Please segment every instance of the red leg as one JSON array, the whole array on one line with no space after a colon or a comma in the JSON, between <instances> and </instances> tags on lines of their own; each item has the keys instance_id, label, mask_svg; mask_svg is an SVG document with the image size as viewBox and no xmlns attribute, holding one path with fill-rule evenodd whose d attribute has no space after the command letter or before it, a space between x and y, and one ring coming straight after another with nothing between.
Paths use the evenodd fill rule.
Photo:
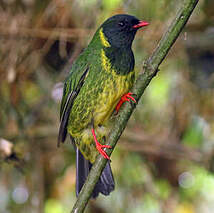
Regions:
<instances>
[{"instance_id":1,"label":"red leg","mask_svg":"<svg viewBox=\"0 0 214 213\"><path fill-rule=\"evenodd\" d=\"M129 93L123 95L117 105L115 109L116 109L116 113L118 113L119 110L123 103L127 101L130 102L131 100L136 103L136 101L134 97L132 97L133 93L129 92Z\"/></svg>"},{"instance_id":2,"label":"red leg","mask_svg":"<svg viewBox=\"0 0 214 213\"><path fill-rule=\"evenodd\" d=\"M94 138L96 145L96 147L100 154L105 158L109 160L110 160L110 158L107 154L103 149L104 148L111 148L111 146L107 145L103 145L98 142L96 137L94 129L92 127L92 134Z\"/></svg>"}]
</instances>

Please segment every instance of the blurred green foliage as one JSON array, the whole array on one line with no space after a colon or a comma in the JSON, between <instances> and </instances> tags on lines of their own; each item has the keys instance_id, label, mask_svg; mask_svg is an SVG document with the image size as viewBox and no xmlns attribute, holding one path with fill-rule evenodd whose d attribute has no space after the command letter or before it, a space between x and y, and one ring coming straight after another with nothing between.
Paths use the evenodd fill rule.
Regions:
<instances>
[{"instance_id":1,"label":"blurred green foliage","mask_svg":"<svg viewBox=\"0 0 214 213\"><path fill-rule=\"evenodd\" d=\"M183 143L187 145L191 146L195 148L199 148L202 144L203 140L203 130L205 125L202 120L201 118L193 118L193 120L190 124L190 125L186 130L183 137Z\"/></svg>"}]
</instances>

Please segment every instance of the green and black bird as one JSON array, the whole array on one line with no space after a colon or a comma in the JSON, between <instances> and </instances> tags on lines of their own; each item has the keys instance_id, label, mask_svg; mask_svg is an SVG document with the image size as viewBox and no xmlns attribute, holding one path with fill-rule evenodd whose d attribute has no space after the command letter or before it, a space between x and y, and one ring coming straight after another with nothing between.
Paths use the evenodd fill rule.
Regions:
<instances>
[{"instance_id":1,"label":"green and black bird","mask_svg":"<svg viewBox=\"0 0 214 213\"><path fill-rule=\"evenodd\" d=\"M68 132L75 145L76 151L76 194L78 195L83 185L91 167L99 153L105 158L110 159L103 148L112 148L105 144L105 139L109 132L110 128L109 120L114 110L118 111L123 102L128 101L136 101L129 92L133 85L135 77L134 67L135 63L134 56L131 47L136 33L139 28L149 25L147 22L138 20L136 17L124 14L119 14L108 19L100 26L86 49L81 53L72 66L69 74L64 83L63 97L61 103L60 120L61 120L58 138L58 145L65 140ZM92 196L94 199L100 193L107 195L114 190L114 181L109 162L108 162L99 180L94 189Z\"/></svg>"}]
</instances>

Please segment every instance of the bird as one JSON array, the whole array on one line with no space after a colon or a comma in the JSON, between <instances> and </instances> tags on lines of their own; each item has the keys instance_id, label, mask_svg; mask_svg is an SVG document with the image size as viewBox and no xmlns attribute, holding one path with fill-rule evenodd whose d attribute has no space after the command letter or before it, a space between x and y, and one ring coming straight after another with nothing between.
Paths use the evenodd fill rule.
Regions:
<instances>
[{"instance_id":1,"label":"bird","mask_svg":"<svg viewBox=\"0 0 214 213\"><path fill-rule=\"evenodd\" d=\"M67 135L69 135L76 151L76 195L78 195L82 187L97 156L101 154L104 158L108 159L107 163L92 193L91 197L96 198L99 194L108 195L114 190L115 186L114 179L110 165L110 158L104 150L112 147L106 144L106 139L111 129L111 118L116 110L116 115L124 102L136 102L134 94L130 92L135 80L135 61L132 49L132 43L138 30L139 29L148 25L149 23L145 21L141 21L134 16L126 14L118 14L109 18L98 28L89 44L82 52L73 63L71 67L68 75L64 82L63 95L61 102L60 115L60 124L58 138L58 146L65 141Z\"/></svg>"}]
</instances>

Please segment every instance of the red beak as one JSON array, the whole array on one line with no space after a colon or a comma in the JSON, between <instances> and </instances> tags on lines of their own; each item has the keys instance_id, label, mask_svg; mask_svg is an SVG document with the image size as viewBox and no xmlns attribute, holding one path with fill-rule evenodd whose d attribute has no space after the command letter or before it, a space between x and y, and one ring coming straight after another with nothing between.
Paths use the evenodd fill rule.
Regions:
<instances>
[{"instance_id":1,"label":"red beak","mask_svg":"<svg viewBox=\"0 0 214 213\"><path fill-rule=\"evenodd\" d=\"M139 23L133 26L134 29L138 29L145 26L149 25L149 23L145 21L139 21Z\"/></svg>"}]
</instances>

